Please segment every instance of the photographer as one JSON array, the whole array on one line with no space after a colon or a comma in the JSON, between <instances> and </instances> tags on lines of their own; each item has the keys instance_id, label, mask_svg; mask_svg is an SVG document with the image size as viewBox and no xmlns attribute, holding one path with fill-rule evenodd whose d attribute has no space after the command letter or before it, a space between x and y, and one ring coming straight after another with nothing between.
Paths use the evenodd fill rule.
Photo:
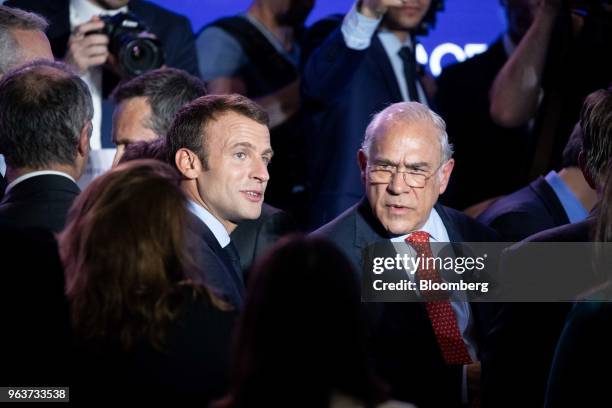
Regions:
<instances>
[{"instance_id":1,"label":"photographer","mask_svg":"<svg viewBox=\"0 0 612 408\"><path fill-rule=\"evenodd\" d=\"M534 14L533 21L512 55L495 79L490 91L490 111L492 119L501 126L512 127L523 125L534 118L533 138L535 149L529 176L532 179L559 165L562 150L573 125L577 121L580 107L585 96L596 89L606 87L612 80L612 64L609 57L609 51L612 44L612 10L608 0L540 0Z\"/></svg>"},{"instance_id":2,"label":"photographer","mask_svg":"<svg viewBox=\"0 0 612 408\"><path fill-rule=\"evenodd\" d=\"M89 87L93 97L95 113L93 121L94 130L92 135L91 146L93 150L105 147L113 147L110 138L111 129L112 107L107 97L120 80L127 76L124 69L119 68L118 58L109 51L109 37L105 33L107 29L103 20L110 16L128 12L134 15L151 34L158 39L165 58L165 65L185 70L194 75L198 74L197 60L191 26L186 17L181 16L143 0L57 0L44 2L37 0L8 0L6 4L43 15L51 22L47 33L56 59L61 59L75 67Z\"/></svg>"}]
</instances>

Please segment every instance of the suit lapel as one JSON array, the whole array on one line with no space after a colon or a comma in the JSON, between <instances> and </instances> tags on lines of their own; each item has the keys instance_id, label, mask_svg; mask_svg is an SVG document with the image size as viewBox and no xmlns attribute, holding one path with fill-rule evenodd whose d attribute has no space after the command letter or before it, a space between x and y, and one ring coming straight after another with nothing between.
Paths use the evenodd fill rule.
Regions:
<instances>
[{"instance_id":1,"label":"suit lapel","mask_svg":"<svg viewBox=\"0 0 612 408\"><path fill-rule=\"evenodd\" d=\"M451 215L446 211L445 207L437 203L434 207L438 213L441 218L446 229L451 243L456 242L464 242L464 238L463 235L453 220Z\"/></svg>"},{"instance_id":2,"label":"suit lapel","mask_svg":"<svg viewBox=\"0 0 612 408\"><path fill-rule=\"evenodd\" d=\"M372 39L371 47L372 51L368 53L368 62L375 67L375 69L379 71L387 87L389 94L392 98L387 102L391 103L403 100L397 79L394 72L388 56L382 44L379 39L376 33Z\"/></svg>"}]
</instances>

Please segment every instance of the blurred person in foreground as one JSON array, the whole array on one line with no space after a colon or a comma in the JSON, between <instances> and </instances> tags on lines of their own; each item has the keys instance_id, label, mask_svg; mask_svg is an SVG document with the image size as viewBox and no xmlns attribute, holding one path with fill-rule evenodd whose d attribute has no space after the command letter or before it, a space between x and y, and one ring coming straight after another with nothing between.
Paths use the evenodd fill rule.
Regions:
<instances>
[{"instance_id":1,"label":"blurred person in foreground","mask_svg":"<svg viewBox=\"0 0 612 408\"><path fill-rule=\"evenodd\" d=\"M270 250L254 268L251 286L247 294L244 313L235 337L230 394L215 407L306 407L355 408L362 407L409 408L413 405L388 400L385 388L373 371L367 353L365 325L359 286L350 263L338 249L324 239L293 236L280 242Z\"/></svg>"},{"instance_id":2,"label":"blurred person in foreground","mask_svg":"<svg viewBox=\"0 0 612 408\"><path fill-rule=\"evenodd\" d=\"M188 218L187 199L179 187L179 174L166 164L152 160L142 160L121 165L92 182L75 203L71 211L68 225L59 237L60 253L65 269L66 287L75 339L71 396L74 401L115 400L120 397L129 401L206 402L224 392L227 346L235 315L204 283L204 273L193 262L185 244Z\"/></svg>"},{"instance_id":3,"label":"blurred person in foreground","mask_svg":"<svg viewBox=\"0 0 612 408\"><path fill-rule=\"evenodd\" d=\"M586 406L610 405L612 401L608 388L609 377L601 374L612 366L612 351L610 347L612 337L612 277L610 273L606 286L599 287L597 292L589 295L589 299L599 299L601 302L583 302L576 304L569 315L557 346L548 382L545 407ZM597 262L611 262L612 224L612 166L607 169L608 176L603 191L594 230L593 241L602 243L597 254Z\"/></svg>"}]
</instances>

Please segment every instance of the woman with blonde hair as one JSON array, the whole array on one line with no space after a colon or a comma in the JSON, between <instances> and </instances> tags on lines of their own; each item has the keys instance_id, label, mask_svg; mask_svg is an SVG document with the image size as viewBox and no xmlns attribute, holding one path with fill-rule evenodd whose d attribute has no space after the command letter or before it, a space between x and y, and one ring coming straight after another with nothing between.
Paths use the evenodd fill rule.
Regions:
<instances>
[{"instance_id":1,"label":"woman with blonde hair","mask_svg":"<svg viewBox=\"0 0 612 408\"><path fill-rule=\"evenodd\" d=\"M93 181L73 204L66 229L59 236L60 251L65 270L66 288L75 340L72 400L100 399L161 400L205 402L224 392L228 340L236 315L205 286L203 274L193 262L186 249L188 211L186 198L180 189L178 172L165 164L154 160L137 160L119 166Z\"/></svg>"}]
</instances>

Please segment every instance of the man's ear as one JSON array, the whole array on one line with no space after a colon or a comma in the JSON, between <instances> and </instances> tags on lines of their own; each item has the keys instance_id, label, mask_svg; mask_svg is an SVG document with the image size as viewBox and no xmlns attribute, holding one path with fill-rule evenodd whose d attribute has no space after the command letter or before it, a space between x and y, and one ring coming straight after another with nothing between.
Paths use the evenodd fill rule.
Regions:
<instances>
[{"instance_id":1,"label":"man's ear","mask_svg":"<svg viewBox=\"0 0 612 408\"><path fill-rule=\"evenodd\" d=\"M362 182L365 184L366 177L367 157L363 149L359 149L357 156L358 163L360 170Z\"/></svg>"},{"instance_id":2,"label":"man's ear","mask_svg":"<svg viewBox=\"0 0 612 408\"><path fill-rule=\"evenodd\" d=\"M581 171L587 183L592 189L597 191L597 184L594 178L590 173L587 167L586 162L586 155L584 151L585 150L581 150L578 157L578 164Z\"/></svg>"},{"instance_id":3,"label":"man's ear","mask_svg":"<svg viewBox=\"0 0 612 408\"><path fill-rule=\"evenodd\" d=\"M447 187L454 167L455 161L451 158L444 164L440 170L441 174L440 175L440 181L439 194L443 194Z\"/></svg>"},{"instance_id":4,"label":"man's ear","mask_svg":"<svg viewBox=\"0 0 612 408\"><path fill-rule=\"evenodd\" d=\"M77 151L80 156L87 158L89 154L90 148L90 139L93 129L91 121L89 121L83 127L80 132L79 139L77 146Z\"/></svg>"},{"instance_id":5,"label":"man's ear","mask_svg":"<svg viewBox=\"0 0 612 408\"><path fill-rule=\"evenodd\" d=\"M175 157L175 164L177 168L182 175L188 179L196 179L202 171L202 166L200 161L196 154L190 150L186 148L181 148L176 152Z\"/></svg>"}]
</instances>

